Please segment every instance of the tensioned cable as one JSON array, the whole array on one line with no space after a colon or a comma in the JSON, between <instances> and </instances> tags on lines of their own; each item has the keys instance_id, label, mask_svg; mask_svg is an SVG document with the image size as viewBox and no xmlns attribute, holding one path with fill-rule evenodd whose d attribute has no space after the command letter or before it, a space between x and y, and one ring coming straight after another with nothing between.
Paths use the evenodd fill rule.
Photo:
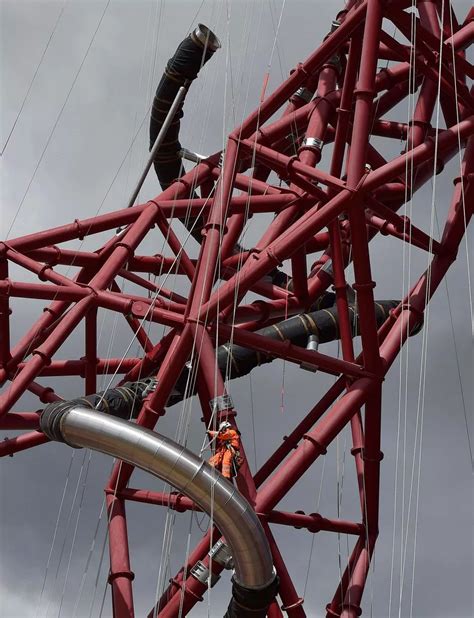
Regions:
<instances>
[{"instance_id":1,"label":"tensioned cable","mask_svg":"<svg viewBox=\"0 0 474 618\"><path fill-rule=\"evenodd\" d=\"M471 279L469 252L469 246L467 232L467 226L465 192L461 151L461 144L459 124L460 123L459 112L457 82L457 72L455 58L455 50L453 44L451 47L452 54L453 76L456 103L455 103L457 131L461 193L465 239L466 261L470 315L471 321L471 328L474 328L473 307L473 299ZM446 280L446 288L448 299L448 307L449 307L455 352L461 391L465 421L466 425L467 437L471 463L472 468L474 464L472 448L468 421L460 371L460 364L454 332L454 326L452 316L448 285ZM450 20L450 28L452 33L454 32L453 23L453 10L451 5L448 5Z\"/></svg>"},{"instance_id":2,"label":"tensioned cable","mask_svg":"<svg viewBox=\"0 0 474 618\"><path fill-rule=\"evenodd\" d=\"M107 196L117 177L121 169L123 164L127 157L135 141L139 131L137 131L120 165L106 193L104 198L101 203L97 212L99 212L103 205ZM115 332L118 319L117 315L113 327L113 332ZM109 339L109 351L110 349L114 336ZM146 117L145 116L140 125L140 130ZM93 547L95 544L95 536L92 543ZM109 358L110 354L107 354L107 358ZM87 571L87 565L86 567L86 573Z\"/></svg>"},{"instance_id":3,"label":"tensioned cable","mask_svg":"<svg viewBox=\"0 0 474 618\"><path fill-rule=\"evenodd\" d=\"M120 368L121 364L126 357L137 336L138 328L143 326L154 306L157 298L162 288L165 284L186 245L186 244L190 237L194 228L205 209L209 198L208 198L202 207L194 224L188 233L187 236L180 249L162 283L155 293L152 302L140 322L138 327L120 360L117 367L109 381L102 397L103 398L110 388ZM114 496L116 495L117 485L114 490ZM99 572L102 564L102 559L99 566ZM93 604L95 597L95 593L92 603Z\"/></svg>"},{"instance_id":4,"label":"tensioned cable","mask_svg":"<svg viewBox=\"0 0 474 618\"><path fill-rule=\"evenodd\" d=\"M69 466L66 475L66 481L63 490L60 502L58 513L55 524L52 541L45 570L40 596L36 604L35 617L37 617L42 601L52 556L54 546L58 531L61 514L64 503L74 458L75 451L74 450L70 459Z\"/></svg>"},{"instance_id":5,"label":"tensioned cable","mask_svg":"<svg viewBox=\"0 0 474 618\"><path fill-rule=\"evenodd\" d=\"M68 517L66 524L66 530L61 548L58 562L55 574L54 583L57 581L60 567L67 539L67 531L73 516L74 509L79 489L80 482L83 473L86 456L86 451L84 453L73 497L70 507ZM48 614L52 601L51 597L48 601L45 614L45 618ZM36 615L37 617L41 602L41 597L36 610ZM61 503L58 515L58 523L61 512L62 503ZM53 552L54 545L51 546L50 554ZM72 465L72 458L71 463Z\"/></svg>"},{"instance_id":6,"label":"tensioned cable","mask_svg":"<svg viewBox=\"0 0 474 618\"><path fill-rule=\"evenodd\" d=\"M75 616L81 599L83 590L89 567L96 546L96 542L102 519L105 506L105 498L103 498L93 537L90 546L88 555L82 576L80 585L74 606L73 616ZM101 381L101 391L105 385L105 376L107 375L111 354L113 344L116 338L116 334L119 316L116 312L112 325L111 333L108 339L108 343L106 357L106 366ZM106 314L104 313L97 341L97 347L98 349L103 332L106 318ZM90 461L93 455L93 451L89 451L90 455L84 483L86 483L87 479ZM123 285L126 280L122 279ZM66 525L66 534L68 529Z\"/></svg>"},{"instance_id":7,"label":"tensioned cable","mask_svg":"<svg viewBox=\"0 0 474 618\"><path fill-rule=\"evenodd\" d=\"M89 550L84 571L81 580L73 611L72 618L76 617L79 605L82 595L91 561L96 547L96 543L105 508L105 497L102 502L97 523L96 526L95 531Z\"/></svg>"},{"instance_id":8,"label":"tensioned cable","mask_svg":"<svg viewBox=\"0 0 474 618\"><path fill-rule=\"evenodd\" d=\"M423 429L426 387L427 358L429 320L430 316L431 278L432 266L431 253L434 231L436 195L436 177L440 113L441 69L443 57L443 40L444 32L441 27L440 32L439 62L437 92L436 122L433 161L433 184L431 204L429 253L428 254L428 265L426 273L425 306L425 322L422 340L422 352L420 362L420 373L413 456L412 465L405 538L405 551L402 559L403 575L405 571L405 565L407 553L409 524L412 502L416 463L418 454L418 469L414 524L412 573L410 609L410 618L412 617L416 555L417 530L419 506ZM403 576L400 584L399 613L399 618L401 617L404 582ZM444 12L445 4L443 0L441 6L441 13L440 22L444 23ZM418 441L418 453L416 451Z\"/></svg>"},{"instance_id":9,"label":"tensioned cable","mask_svg":"<svg viewBox=\"0 0 474 618\"><path fill-rule=\"evenodd\" d=\"M402 345L404 332L401 326L400 331L400 360L398 406L394 491L393 523L388 613L389 618L391 614L395 563L395 551L398 505L398 473L400 453L400 440L402 428L402 385L405 381L403 440L403 458L401 524L401 536L403 536L404 490L407 425L407 407L409 352L408 347L408 339L405 353ZM416 27L415 0L412 0L410 55L409 63L407 122L408 126L414 113L415 105L416 64L415 48L416 42ZM406 148L405 178L404 225L407 226L407 204L409 209L410 219L413 207L413 189L414 167L413 163L409 158L409 152ZM400 297L404 298L408 292L410 276L411 254L411 244L403 243L402 250L402 293ZM403 361L404 355L406 360L405 376L403 372ZM407 232L411 235L411 226ZM411 140L411 148L413 149L413 140Z\"/></svg>"},{"instance_id":10,"label":"tensioned cable","mask_svg":"<svg viewBox=\"0 0 474 618\"><path fill-rule=\"evenodd\" d=\"M194 389L197 374L194 368L195 340L193 343L191 354L191 369L188 373L182 407L176 431L176 438L178 442L186 444L189 430L191 415L192 403L189 398ZM161 563L156 592L155 607L163 585L160 585L160 580L163 579L161 575L163 568L163 561L167 558L169 563L169 551L162 553ZM172 526L174 522L174 516L170 524L165 530L163 543L165 543L167 535L169 539L168 544L170 547L172 531ZM188 209L187 220L189 217L190 212ZM207 271L209 263L205 266ZM215 191L213 190L208 200ZM202 299L201 297L200 308L202 305ZM207 316L205 322L207 324ZM214 86L215 88L215 79Z\"/></svg>"},{"instance_id":11,"label":"tensioned cable","mask_svg":"<svg viewBox=\"0 0 474 618\"><path fill-rule=\"evenodd\" d=\"M303 590L303 598L307 597L306 596L306 592L308 583L314 547L315 542L316 534L313 534L312 537L309 557L305 582ZM316 512L319 513L322 491L325 469L325 465L326 459L325 457L321 460L323 461L321 474L320 483L316 505Z\"/></svg>"},{"instance_id":12,"label":"tensioned cable","mask_svg":"<svg viewBox=\"0 0 474 618\"><path fill-rule=\"evenodd\" d=\"M275 36L275 40L278 35L279 27L280 29L281 20L286 0L283 0L282 8L280 13L280 17L276 28L275 25L275 21L273 11L273 0L268 0L269 10L271 18L272 25L274 32ZM284 74L279 45L277 41L275 44L278 60L280 71L281 79L284 80Z\"/></svg>"},{"instance_id":13,"label":"tensioned cable","mask_svg":"<svg viewBox=\"0 0 474 618\"><path fill-rule=\"evenodd\" d=\"M197 375L194 369L194 364L195 342L193 342L193 347L191 353L191 369L188 374L185 389L182 408L178 421L175 438L181 443L186 444L190 423L192 404L189 398L194 389ZM160 593L160 586L158 581L156 592L155 607ZM189 206L184 223L189 225L190 207ZM171 530L165 531L165 536L172 534ZM170 552L166 554L162 553L162 562ZM209 199L213 196L214 188L208 198ZM214 77L214 89L217 80ZM208 121L210 109L208 105ZM163 565L160 562L160 571ZM203 132L200 141L202 142L203 136ZM191 205L191 200L189 204ZM176 276L174 280L176 281ZM160 575L158 579L160 580ZM204 133L204 125L203 130Z\"/></svg>"},{"instance_id":14,"label":"tensioned cable","mask_svg":"<svg viewBox=\"0 0 474 618\"><path fill-rule=\"evenodd\" d=\"M58 115L51 130L45 145L35 167L32 175L8 230L6 237L7 240L23 205L38 170L50 143L61 118L64 110L68 102L91 48L110 4L111 0L106 0L106 3L97 25L93 33L89 43L74 77L73 81L68 91L65 99L61 107Z\"/></svg>"},{"instance_id":15,"label":"tensioned cable","mask_svg":"<svg viewBox=\"0 0 474 618\"><path fill-rule=\"evenodd\" d=\"M228 53L226 57L226 66L230 65L229 69L231 73L232 65L230 58L230 52L229 33L230 29L229 24L229 18L227 30L228 34L228 43L227 48L229 49ZM182 589L180 595L180 616L181 616L184 599L184 589ZM215 422L215 412L213 409L210 420L208 424L208 430ZM232 109L235 109L234 97L232 85L231 87ZM249 38L250 30L244 27L244 31L248 32L247 39L247 45ZM212 526L213 512L211 512L211 517L208 526ZM189 547L188 545L185 563L186 565L188 560ZM204 449L204 442L201 450L201 454ZM210 597L208 595L208 604L209 606L210 601ZM212 533L210 545L212 546ZM215 380L217 379L217 375L215 372ZM207 322L207 315L206 314L206 324ZM219 268L220 266L220 262L218 262ZM210 610L208 606L208 608L208 613ZM248 94L248 88L247 90L247 96ZM227 77L227 71L226 74ZM232 74L231 77L232 80ZM224 132L225 135L225 129Z\"/></svg>"},{"instance_id":16,"label":"tensioned cable","mask_svg":"<svg viewBox=\"0 0 474 618\"><path fill-rule=\"evenodd\" d=\"M71 563L79 526L80 518L82 510L86 486L87 486L87 476L92 456L92 451L89 451L87 463L84 477L80 499L78 507L74 531L73 534L71 546L69 554L66 572L62 590L58 614L58 618L60 618L62 608L69 576ZM87 450L85 454L86 456Z\"/></svg>"},{"instance_id":17,"label":"tensioned cable","mask_svg":"<svg viewBox=\"0 0 474 618\"><path fill-rule=\"evenodd\" d=\"M150 2L149 14L148 12L146 34L143 43L142 59L140 65L140 71L137 89L136 90L141 99L142 94L148 45L148 41L151 35L151 32L153 21L151 17L153 6ZM132 136L136 134L138 127L143 127L145 116L140 125L138 123L139 111L138 106L135 111L132 129ZM129 179L132 166L133 150L128 158L128 163L127 172L124 185L125 185L125 191L129 184ZM141 170L143 169L145 162L143 161ZM148 105L149 97L146 100ZM132 189L130 189L129 195Z\"/></svg>"},{"instance_id":18,"label":"tensioned cable","mask_svg":"<svg viewBox=\"0 0 474 618\"><path fill-rule=\"evenodd\" d=\"M51 42L57 29L66 6L69 0L64 0L54 25L35 70L28 87L12 126L0 153L0 158L4 154L17 124L19 120L32 88L42 64Z\"/></svg>"},{"instance_id":19,"label":"tensioned cable","mask_svg":"<svg viewBox=\"0 0 474 618\"><path fill-rule=\"evenodd\" d=\"M460 129L459 126L460 121L458 100L457 73L455 58L455 50L454 45L451 45L453 70L453 77L455 96L456 100L455 109L456 113L457 133L459 160L460 175L461 193L463 212L465 239L466 259L468 286L468 290L470 307L471 327L474 325L473 308L473 296L471 280L469 252L469 245L467 235L467 222L466 213L465 192L465 188L462 165ZM453 10L450 4L448 5L450 16L450 24L451 32L454 32L452 14Z\"/></svg>"},{"instance_id":20,"label":"tensioned cable","mask_svg":"<svg viewBox=\"0 0 474 618\"><path fill-rule=\"evenodd\" d=\"M234 339L234 332L240 285L241 269L243 262L242 254L240 254L236 268L237 273L234 293L231 332L229 340L229 346L232 346ZM252 193L251 187L248 192L248 196L245 207L244 216L245 226L239 240L243 247L249 223L249 217L250 201ZM229 354L227 358L225 376L226 388L230 393L231 389L231 383L228 378L230 371L231 359ZM261 7L260 15L258 23L253 54L255 57L261 27L263 12L263 7ZM246 108L248 101L250 85L250 75L246 86L247 88L245 102L243 106L241 125L243 122ZM250 167L254 169L256 160L255 151L255 144ZM250 23L249 26L249 34L246 47L245 54L247 53L250 36ZM257 126L261 123L258 115ZM261 101L258 109L260 114Z\"/></svg>"}]
</instances>

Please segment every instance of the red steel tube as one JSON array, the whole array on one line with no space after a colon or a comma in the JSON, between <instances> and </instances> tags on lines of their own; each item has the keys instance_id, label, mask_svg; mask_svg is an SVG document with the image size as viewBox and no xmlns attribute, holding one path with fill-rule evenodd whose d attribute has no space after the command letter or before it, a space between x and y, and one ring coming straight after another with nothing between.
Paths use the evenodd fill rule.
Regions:
<instances>
[{"instance_id":1,"label":"red steel tube","mask_svg":"<svg viewBox=\"0 0 474 618\"><path fill-rule=\"evenodd\" d=\"M17 412L15 413L9 413L2 418L0 422L0 429L3 430L39 429L39 414L36 412Z\"/></svg>"},{"instance_id":2,"label":"red steel tube","mask_svg":"<svg viewBox=\"0 0 474 618\"><path fill-rule=\"evenodd\" d=\"M112 587L113 613L114 618L134 618L134 609L132 587L132 582L134 575L131 570L128 546L128 539L124 501L120 498L112 494L108 493L106 499L108 517L109 537L110 571L108 581Z\"/></svg>"}]
</instances>

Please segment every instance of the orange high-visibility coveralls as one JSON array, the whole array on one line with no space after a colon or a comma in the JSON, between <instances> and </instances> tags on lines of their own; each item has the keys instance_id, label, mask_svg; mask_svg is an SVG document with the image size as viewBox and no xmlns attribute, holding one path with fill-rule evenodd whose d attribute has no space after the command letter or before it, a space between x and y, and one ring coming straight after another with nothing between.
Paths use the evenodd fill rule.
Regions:
<instances>
[{"instance_id":1,"label":"orange high-visibility coveralls","mask_svg":"<svg viewBox=\"0 0 474 618\"><path fill-rule=\"evenodd\" d=\"M231 428L220 431L210 431L208 432L212 439L216 437L217 441L216 452L209 460L209 464L221 471L222 474L225 478L232 479L232 463L234 458L240 450L240 437L238 433L235 429Z\"/></svg>"}]
</instances>

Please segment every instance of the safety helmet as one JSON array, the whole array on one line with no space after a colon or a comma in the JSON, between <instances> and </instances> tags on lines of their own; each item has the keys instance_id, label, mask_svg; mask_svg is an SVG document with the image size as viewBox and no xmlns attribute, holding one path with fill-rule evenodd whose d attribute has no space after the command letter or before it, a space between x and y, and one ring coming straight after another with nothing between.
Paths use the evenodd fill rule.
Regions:
<instances>
[{"instance_id":1,"label":"safety helmet","mask_svg":"<svg viewBox=\"0 0 474 618\"><path fill-rule=\"evenodd\" d=\"M222 431L226 429L230 429L231 428L231 424L227 421L224 421L220 423L219 427L219 431Z\"/></svg>"}]
</instances>

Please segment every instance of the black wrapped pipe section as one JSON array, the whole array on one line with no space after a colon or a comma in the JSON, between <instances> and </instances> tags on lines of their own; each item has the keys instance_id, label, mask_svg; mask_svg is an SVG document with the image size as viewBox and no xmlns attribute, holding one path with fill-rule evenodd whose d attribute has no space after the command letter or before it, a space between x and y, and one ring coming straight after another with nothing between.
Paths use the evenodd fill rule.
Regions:
<instances>
[{"instance_id":1,"label":"black wrapped pipe section","mask_svg":"<svg viewBox=\"0 0 474 618\"><path fill-rule=\"evenodd\" d=\"M164 73L157 88L153 103L150 122L150 150L152 149L159 132L180 87L185 85L186 89L197 76L201 68L212 56L220 46L219 40L206 26L199 24L197 28L180 43L173 57L169 59ZM183 116L184 99L182 104L178 110L175 117L155 158L154 163L155 170L162 189L164 190L176 179L182 175L181 145L179 141L180 120Z\"/></svg>"},{"instance_id":2,"label":"black wrapped pipe section","mask_svg":"<svg viewBox=\"0 0 474 618\"><path fill-rule=\"evenodd\" d=\"M302 347L306 347L309 336L314 335L320 344L340 339L337 308L334 304L334 295L329 293L323 297L325 303L331 303L330 306L324 305L316 311L295 316L283 321L256 331L256 333L270 339L281 341L289 341L293 344ZM260 365L272 362L275 357L257 351L233 344L224 344L217 349L217 364L222 373L232 379L244 376ZM378 327L387 319L390 310L399 305L399 301L393 300L384 300L375 302L375 313ZM188 369L180 375L167 406L173 405L181 401L184 395L188 378ZM349 313L354 336L360 335L358 313L356 305L349 305Z\"/></svg>"},{"instance_id":3,"label":"black wrapped pipe section","mask_svg":"<svg viewBox=\"0 0 474 618\"><path fill-rule=\"evenodd\" d=\"M232 598L224 618L266 618L268 609L278 591L279 580L276 576L272 583L260 590L249 589L241 586L233 579L232 594Z\"/></svg>"},{"instance_id":4,"label":"black wrapped pipe section","mask_svg":"<svg viewBox=\"0 0 474 618\"><path fill-rule=\"evenodd\" d=\"M127 420L132 418L136 418L142 405L143 400L149 393L155 389L157 383L155 377L149 377L136 382L128 382L121 386L112 388L105 391L74 399L69 401L57 402L54 405L55 410L60 414L62 410L70 409L71 406L78 405L95 410Z\"/></svg>"},{"instance_id":5,"label":"black wrapped pipe section","mask_svg":"<svg viewBox=\"0 0 474 618\"><path fill-rule=\"evenodd\" d=\"M297 346L306 347L310 336L315 337L319 345L339 339L338 311L334 304L334 294L328 293L321 297L318 309L312 312L298 315L256 331L260 335L277 341L288 341ZM79 404L124 419L136 418L145 397L158 386L154 377L149 377L136 382L130 382L103 392L56 404L59 408L72 405L70 403ZM276 357L237 345L225 344L217 348L217 361L220 371L232 380L246 375L258 366L272 362ZM188 367L181 374L167 403L168 407L183 400L189 376ZM375 313L377 325L381 326L388 316L390 311L399 305L399 301L393 300L375 301ZM359 335L359 319L356 305L349 305L349 312L353 335ZM409 334L413 335L420 331L421 323Z\"/></svg>"}]
</instances>

